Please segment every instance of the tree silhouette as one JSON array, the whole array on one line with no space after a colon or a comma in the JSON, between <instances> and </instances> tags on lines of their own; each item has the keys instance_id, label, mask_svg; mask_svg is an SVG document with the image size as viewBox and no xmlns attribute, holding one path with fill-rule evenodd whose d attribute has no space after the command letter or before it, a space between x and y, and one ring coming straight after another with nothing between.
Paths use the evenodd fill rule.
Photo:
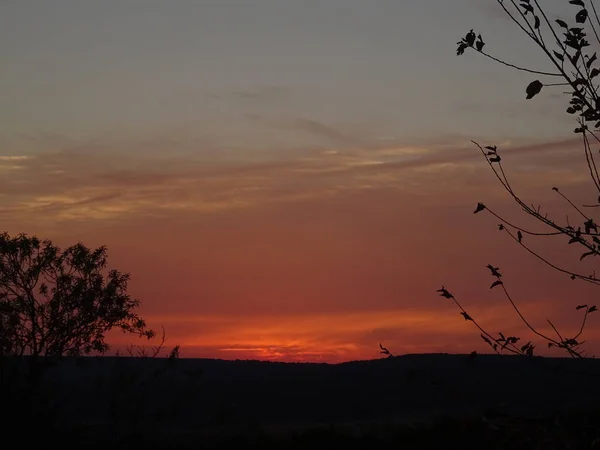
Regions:
<instances>
[{"instance_id":1,"label":"tree silhouette","mask_svg":"<svg viewBox=\"0 0 600 450\"><path fill-rule=\"evenodd\" d=\"M107 248L102 246L96 249L90 249L79 243L62 251L49 240L42 240L22 234L12 237L6 232L0 234L0 357L26 357L30 360L49 360L64 356L79 356L96 352L103 353L109 349L104 337L109 330L116 329L150 339L155 335L154 331L147 328L145 321L134 311L139 305L139 301L130 297L126 292L129 275L115 270L107 270Z\"/></svg>"},{"instance_id":2,"label":"tree silhouette","mask_svg":"<svg viewBox=\"0 0 600 450\"><path fill-rule=\"evenodd\" d=\"M573 16L550 20L548 11L536 0L495 0L499 7L519 30L532 41L549 60L553 68L552 72L537 70L500 59L487 52L482 35L470 30L457 44L457 56L471 51L512 69L536 75L536 79L532 80L525 88L525 99L532 99L548 88L559 87L567 90L570 100L566 110L568 114L576 116L577 126L573 132L580 135L589 174L596 192L594 196L597 200L596 204L578 206L555 186L551 189L564 200L565 204L576 218L570 220L567 212L565 221L552 218L538 206L528 204L515 192L503 167L499 149L494 145L483 146L473 141L483 155L498 181L525 214L535 219L546 227L546 231L539 232L528 229L506 219L482 202L477 203L474 213L487 213L499 220L498 229L506 234L531 255L539 259L553 269L573 279L599 285L600 280L595 273L589 274L567 268L559 261L554 261L531 248L529 241L541 236L548 236L564 240L567 245L582 247L581 260L600 255L600 233L596 222L592 215L594 208L600 207L600 178L595 159L596 152L592 150L592 144L600 143L600 101L596 79L600 74L596 52L591 49L600 45L600 20L594 3L581 0L568 0L573 10ZM527 328L536 336L546 342L547 346L564 349L571 357L582 357L581 337L589 314L598 310L594 305L577 305L575 309L583 311L581 326L569 337L560 333L551 321L547 321L556 336L552 337L537 330L523 315L507 289L499 268L488 265L494 280L490 288L500 288L511 305ZM465 320L470 321L479 329L482 338L496 353L507 352L532 356L535 347L531 341L523 345L518 344L521 338L503 335L493 336L482 328L465 310L459 301L443 286L438 291L441 296L453 300L460 310Z\"/></svg>"}]
</instances>

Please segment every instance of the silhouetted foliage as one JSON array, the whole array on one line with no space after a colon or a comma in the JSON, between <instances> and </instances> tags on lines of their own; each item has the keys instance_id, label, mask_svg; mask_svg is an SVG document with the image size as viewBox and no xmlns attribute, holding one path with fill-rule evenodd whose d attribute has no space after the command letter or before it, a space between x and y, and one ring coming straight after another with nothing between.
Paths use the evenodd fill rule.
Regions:
<instances>
[{"instance_id":1,"label":"silhouetted foliage","mask_svg":"<svg viewBox=\"0 0 600 450\"><path fill-rule=\"evenodd\" d=\"M13 394L21 390L39 403L34 391L48 368L64 356L78 356L105 352L110 348L105 339L106 333L114 328L150 340L155 334L135 311L140 302L126 293L129 275L113 269L107 270L107 248L102 246L96 249L90 249L79 243L62 250L49 241L22 234L13 237L4 231L0 236L0 388Z\"/></svg>"},{"instance_id":2,"label":"silhouetted foliage","mask_svg":"<svg viewBox=\"0 0 600 450\"><path fill-rule=\"evenodd\" d=\"M115 270L105 271L107 263L107 247L90 249L79 243L62 251L51 242L22 234L13 237L3 232L0 237L0 354L11 356L37 356L54 357L66 355L77 356L108 350L109 346L105 341L105 333L114 328L150 339L156 333L146 327L145 321L134 311L140 303L126 293L129 275Z\"/></svg>"},{"instance_id":3,"label":"silhouetted foliage","mask_svg":"<svg viewBox=\"0 0 600 450\"><path fill-rule=\"evenodd\" d=\"M393 357L394 355L385 347L380 343L379 345L381 350L380 353L389 357Z\"/></svg>"},{"instance_id":4,"label":"silhouetted foliage","mask_svg":"<svg viewBox=\"0 0 600 450\"><path fill-rule=\"evenodd\" d=\"M58 417L67 411L68 400L58 395L50 379L45 376L70 357L75 357L77 367L85 367L90 361L83 356L93 354L105 354L109 346L105 339L108 331L119 330L148 341L155 337L155 333L136 312L140 302L127 293L129 275L107 267L107 249L103 246L92 250L79 243L62 250L50 242L22 234L12 237L7 233L0 233L0 398L4 411L10 411L12 418L4 424L16 430L34 421L43 425L49 433L57 425ZM123 430L137 430L145 408L154 400L147 393L154 385L163 387L165 374L179 357L179 345L173 348L161 364L158 360L153 366L154 370L148 372L134 360L159 358L167 339L163 328L161 341L149 350L139 345L127 346L130 363L108 377L109 390L104 394L111 398L111 406L121 413L111 418L114 423L113 436L123 436Z\"/></svg>"},{"instance_id":5,"label":"silhouetted foliage","mask_svg":"<svg viewBox=\"0 0 600 450\"><path fill-rule=\"evenodd\" d=\"M131 357L146 358L156 358L160 356L164 349L164 346L167 340L165 330L162 326L162 334L161 341L156 345L151 347L150 351L144 346L134 344L130 344L126 347L126 351L127 355ZM176 345L176 346L172 348L167 357L170 360L174 360L179 358L180 345ZM116 356L120 356L120 352L117 352Z\"/></svg>"},{"instance_id":6,"label":"silhouetted foliage","mask_svg":"<svg viewBox=\"0 0 600 450\"><path fill-rule=\"evenodd\" d=\"M470 50L513 69L537 75L525 88L525 99L532 99L546 88L559 86L563 89L567 86L570 99L566 112L577 117L577 126L573 132L581 136L584 153L589 173L596 191L597 203L578 207L556 187L551 188L562 198L578 218L572 220L567 213L565 221L552 218L538 206L526 203L514 190L504 170L499 150L495 145L483 146L473 141L485 158L497 179L524 213L536 219L549 229L544 232L532 231L502 217L482 202L477 203L474 213L486 212L499 219L498 229L506 234L525 250L555 270L568 276L573 280L580 280L598 285L600 280L595 273L585 274L566 268L559 262L552 261L530 247L529 240L539 236L554 236L566 239L567 245L578 245L584 248L579 260L600 255L600 234L596 220L592 216L591 211L600 206L600 179L591 142L600 143L600 100L595 79L600 73L596 52L591 50L592 45L588 40L589 34L594 45L600 44L600 20L594 3L581 0L571 0L567 3L573 6L573 14L569 17L550 20L548 11L536 0L495 0L498 5L512 22L535 44L550 61L555 71L548 72L517 65L495 57L483 50L485 44L482 35L470 30L457 44L457 55L462 55ZM552 337L539 331L527 321L511 296L497 267L488 265L494 280L490 287L501 289L520 319L534 335L546 341L547 346L564 349L571 357L582 357L581 337L589 314L598 310L595 305L578 305L575 309L583 311L581 326L571 337L563 336L551 321L547 321L557 337ZM519 337L503 335L493 336L484 330L464 309L454 296L443 286L438 290L441 296L453 300L466 320L471 321L480 330L482 339L497 353L505 351L532 357L535 347L531 341L521 346Z\"/></svg>"}]
</instances>

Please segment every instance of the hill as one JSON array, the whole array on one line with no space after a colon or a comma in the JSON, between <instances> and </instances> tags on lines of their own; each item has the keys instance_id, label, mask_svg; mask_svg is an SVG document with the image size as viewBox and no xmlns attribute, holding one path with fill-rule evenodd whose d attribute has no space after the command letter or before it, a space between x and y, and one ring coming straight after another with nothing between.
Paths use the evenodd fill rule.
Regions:
<instances>
[{"instance_id":1,"label":"hill","mask_svg":"<svg viewBox=\"0 0 600 450\"><path fill-rule=\"evenodd\" d=\"M202 436L209 437L257 434L284 435L321 426L353 427L378 424L389 426L430 424L441 417L475 418L505 415L528 417L555 411L582 411L594 407L599 394L600 361L483 355L471 359L467 355L425 354L337 364L311 363L281 363L237 360L185 359L174 360L115 357L67 358L48 372L43 391L46 404L51 405L49 419L53 429L115 436L133 432L147 436Z\"/></svg>"}]
</instances>

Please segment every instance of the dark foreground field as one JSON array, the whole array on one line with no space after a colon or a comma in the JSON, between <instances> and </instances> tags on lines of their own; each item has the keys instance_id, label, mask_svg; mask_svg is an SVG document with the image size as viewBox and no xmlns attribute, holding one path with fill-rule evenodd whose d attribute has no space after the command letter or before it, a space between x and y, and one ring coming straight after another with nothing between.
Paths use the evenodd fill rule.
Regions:
<instances>
[{"instance_id":1,"label":"dark foreground field","mask_svg":"<svg viewBox=\"0 0 600 450\"><path fill-rule=\"evenodd\" d=\"M36 423L22 424L14 410L12 425L5 428L4 435L38 429L30 438L59 439L64 446L70 443L93 448L137 448L146 444L151 448L211 448L222 445L245 448L325 448L341 446L355 448L536 448L529 441L539 443L542 448L568 448L560 442L572 442L574 448L600 448L598 425L600 417L600 361L477 355L473 360L464 355L408 355L395 358L330 365L187 359L174 360L113 357L68 359L49 371L42 392L35 397L43 403Z\"/></svg>"}]
</instances>

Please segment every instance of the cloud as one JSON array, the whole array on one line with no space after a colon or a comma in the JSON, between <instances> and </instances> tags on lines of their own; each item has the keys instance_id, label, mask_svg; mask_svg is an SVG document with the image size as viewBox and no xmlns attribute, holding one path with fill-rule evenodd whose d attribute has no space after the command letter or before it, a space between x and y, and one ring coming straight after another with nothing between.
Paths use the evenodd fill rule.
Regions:
<instances>
[{"instance_id":1,"label":"cloud","mask_svg":"<svg viewBox=\"0 0 600 450\"><path fill-rule=\"evenodd\" d=\"M284 119L279 118L274 119L255 113L246 113L244 117L256 123L261 123L275 130L286 130L294 132L299 132L317 138L327 144L355 148L365 145L373 139L366 136L362 136L354 132L343 132L337 127L332 126L311 118L299 117Z\"/></svg>"},{"instance_id":2,"label":"cloud","mask_svg":"<svg viewBox=\"0 0 600 450\"><path fill-rule=\"evenodd\" d=\"M343 144L351 142L355 143L356 141L333 127L325 125L315 120L303 118L297 118L288 125L289 128L306 132L316 136L325 138L335 143L343 143Z\"/></svg>"},{"instance_id":3,"label":"cloud","mask_svg":"<svg viewBox=\"0 0 600 450\"><path fill-rule=\"evenodd\" d=\"M485 178L474 173L475 169L485 170L481 155L473 145L420 147L416 146L377 146L353 149L335 146L322 149L299 149L274 156L268 160L256 162L241 162L205 163L202 158L164 157L149 155L142 160L139 151L129 152L95 142L90 148L81 144L73 148L27 156L5 156L6 165L0 167L5 173L0 185L4 194L0 199L0 214L13 216L14 220L36 220L41 214L44 221L60 220L114 218L143 213L158 216L180 211L206 213L286 202L293 202L332 197L366 189L393 189L425 193L439 190L440 184L428 180L445 172L445 188L464 189L464 184L452 179L452 174L467 171L474 177ZM508 146L502 150L508 165L515 157L523 164L533 163L538 167L551 167L559 159L562 165L549 174L567 182L567 172L575 178L575 171L569 172L570 149L579 144L575 139L522 146ZM333 140L348 142L342 133L311 120L297 120L294 125ZM536 176L539 183L550 182L548 173L538 170L530 175L532 181ZM579 173L574 182L582 181Z\"/></svg>"},{"instance_id":4,"label":"cloud","mask_svg":"<svg viewBox=\"0 0 600 450\"><path fill-rule=\"evenodd\" d=\"M497 331L505 321L512 328L514 313L496 291L490 291L486 263L501 266L512 293L524 294L517 299L541 327L547 318L562 318L561 329L576 327L577 318L564 315L561 299L593 300L586 287L565 285L559 277L548 277L547 268L537 260L527 260L498 233L496 218L472 214L475 203L482 200L509 214L512 203L495 180L478 149L471 144L400 145L389 142L385 145L353 149L344 145L302 148L274 154L267 160L206 162L206 155L170 158L159 154L141 158L142 151L136 147L129 153L121 147L97 144L38 155L18 162L25 168L8 173L1 179L0 209L4 228L10 232L28 231L69 245L78 240L90 245L108 245L111 267L132 272L130 293L143 301L141 312L156 328L165 325L171 341L181 345L189 355L202 356L327 360L332 361L378 356L379 340L397 353L431 351L444 348L469 349L477 336L454 307L434 292L442 283L448 286L480 321ZM503 160L514 185L536 195L535 201L558 203L549 187L557 184L578 195L585 194L586 181L581 178L581 156L576 140L501 147ZM564 257L563 246L544 243L544 249Z\"/></svg>"},{"instance_id":5,"label":"cloud","mask_svg":"<svg viewBox=\"0 0 600 450\"><path fill-rule=\"evenodd\" d=\"M23 161L31 158L31 156L19 155L13 155L11 156L0 156L0 161Z\"/></svg>"},{"instance_id":6,"label":"cloud","mask_svg":"<svg viewBox=\"0 0 600 450\"><path fill-rule=\"evenodd\" d=\"M277 100L283 98L288 94L288 90L286 88L278 86L265 86L254 89L235 90L231 92L231 96L236 99L244 101L261 102Z\"/></svg>"}]
</instances>

